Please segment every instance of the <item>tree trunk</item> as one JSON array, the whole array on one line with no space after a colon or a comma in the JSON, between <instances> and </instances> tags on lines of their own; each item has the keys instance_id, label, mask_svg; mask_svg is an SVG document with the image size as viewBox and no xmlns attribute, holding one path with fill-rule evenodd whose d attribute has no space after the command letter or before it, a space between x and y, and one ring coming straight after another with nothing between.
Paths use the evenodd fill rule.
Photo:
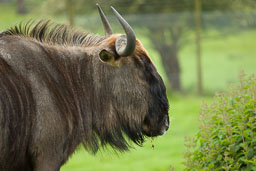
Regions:
<instances>
[{"instance_id":1,"label":"tree trunk","mask_svg":"<svg viewBox=\"0 0 256 171\"><path fill-rule=\"evenodd\" d=\"M17 0L16 4L17 2L17 13L19 14L23 14L27 13L27 11L25 7L24 0Z\"/></svg>"},{"instance_id":2,"label":"tree trunk","mask_svg":"<svg viewBox=\"0 0 256 171\"><path fill-rule=\"evenodd\" d=\"M163 45L163 46L157 48L157 49L160 54L162 61L164 69L168 78L168 80L170 83L173 91L180 91L181 89L180 72L180 66L179 66L177 50L175 47L175 46L170 45L172 46Z\"/></svg>"},{"instance_id":3,"label":"tree trunk","mask_svg":"<svg viewBox=\"0 0 256 171\"><path fill-rule=\"evenodd\" d=\"M201 34L200 36L201 28L201 0L195 0L195 15L194 13L195 26L196 48L196 52L197 74L197 84L198 94L201 95L202 95L203 91L202 79L202 75L201 58Z\"/></svg>"},{"instance_id":4,"label":"tree trunk","mask_svg":"<svg viewBox=\"0 0 256 171\"><path fill-rule=\"evenodd\" d=\"M164 28L165 27L159 28L150 28L150 32L149 37L151 40L155 48L159 53L161 57L164 69L168 79L169 84L170 84L173 91L181 91L181 87L180 72L180 67L178 57L178 53L180 49L180 40L183 33L183 30L179 26L174 24L172 27L168 27Z\"/></svg>"},{"instance_id":5,"label":"tree trunk","mask_svg":"<svg viewBox=\"0 0 256 171\"><path fill-rule=\"evenodd\" d=\"M66 0L66 8L68 20L70 25L74 25L75 24L74 21L74 5L75 1L71 0Z\"/></svg>"}]
</instances>

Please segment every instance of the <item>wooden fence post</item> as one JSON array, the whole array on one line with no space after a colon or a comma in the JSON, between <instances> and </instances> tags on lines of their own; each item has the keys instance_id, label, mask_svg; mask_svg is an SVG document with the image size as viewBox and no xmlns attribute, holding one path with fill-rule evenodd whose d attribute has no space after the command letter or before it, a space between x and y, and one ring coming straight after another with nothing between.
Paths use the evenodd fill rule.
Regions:
<instances>
[{"instance_id":1,"label":"wooden fence post","mask_svg":"<svg viewBox=\"0 0 256 171\"><path fill-rule=\"evenodd\" d=\"M203 91L202 78L201 59L201 0L194 0L195 6L194 18L195 22L195 34L196 40L196 56L197 80L197 90L199 95L202 95Z\"/></svg>"}]
</instances>

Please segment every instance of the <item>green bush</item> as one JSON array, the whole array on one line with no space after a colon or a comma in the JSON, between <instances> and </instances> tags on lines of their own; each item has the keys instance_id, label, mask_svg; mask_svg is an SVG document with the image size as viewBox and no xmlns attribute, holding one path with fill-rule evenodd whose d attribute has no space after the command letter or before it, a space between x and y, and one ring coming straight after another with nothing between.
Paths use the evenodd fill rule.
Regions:
<instances>
[{"instance_id":1,"label":"green bush","mask_svg":"<svg viewBox=\"0 0 256 171\"><path fill-rule=\"evenodd\" d=\"M240 77L240 85L231 87L229 92L216 94L215 101L212 105L202 104L199 116L200 126L196 137L192 138L185 138L185 144L188 150L184 153L186 170L226 170L224 171L233 170L245 170L247 171L256 170L256 79L254 75L248 76L243 72Z\"/></svg>"}]
</instances>

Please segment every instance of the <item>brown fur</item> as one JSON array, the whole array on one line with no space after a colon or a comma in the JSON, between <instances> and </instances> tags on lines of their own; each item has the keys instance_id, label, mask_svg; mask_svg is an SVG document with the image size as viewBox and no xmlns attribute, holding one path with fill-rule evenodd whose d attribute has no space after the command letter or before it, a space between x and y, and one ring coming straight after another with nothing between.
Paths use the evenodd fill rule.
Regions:
<instances>
[{"instance_id":1,"label":"brown fur","mask_svg":"<svg viewBox=\"0 0 256 171\"><path fill-rule=\"evenodd\" d=\"M54 25L47 21L41 21L33 26L30 23L16 26L0 34L0 139L0 171L4 170L17 171L15 170L58 171L81 142L87 150L95 153L101 145L104 149L108 145L115 149L122 151L128 150L131 141L139 145L143 144L145 136L158 136L168 129L168 103L164 85L142 44L138 40L136 50L132 56L124 58L117 55L114 44L118 34L107 37L85 34L63 25ZM103 50L107 50L113 56L115 64L101 61L98 54Z\"/></svg>"}]
</instances>

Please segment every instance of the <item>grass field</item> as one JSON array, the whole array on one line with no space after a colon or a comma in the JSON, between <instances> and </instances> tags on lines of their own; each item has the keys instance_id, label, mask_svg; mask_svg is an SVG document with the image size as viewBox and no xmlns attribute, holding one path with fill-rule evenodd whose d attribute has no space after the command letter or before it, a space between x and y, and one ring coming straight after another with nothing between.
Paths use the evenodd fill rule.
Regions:
<instances>
[{"instance_id":1,"label":"grass field","mask_svg":"<svg viewBox=\"0 0 256 171\"><path fill-rule=\"evenodd\" d=\"M60 171L79 171L83 170L92 171L135 171L139 170L152 171L165 171L170 170L170 165L174 166L177 171L181 170L185 167L182 165L183 159L182 153L185 151L184 142L184 137L196 134L198 124L197 117L200 109L200 105L203 100L210 102L212 101L212 96L207 96L199 97L194 95L196 90L195 46L192 40L188 45L181 50L180 55L180 63L182 71L182 81L184 90L186 95L169 95L170 105L171 128L163 137L156 138L152 143L149 138L143 147L136 147L127 153L115 155L115 153L107 151L101 152L94 156L90 155L82 149L78 149L76 152L64 166ZM236 82L240 71L243 69L249 73L256 73L256 50L255 46L256 40L256 30L248 30L242 31L236 34L232 34L221 36L218 33L205 32L202 41L202 58L203 82L205 93L211 95L217 90L225 90L230 83ZM14 11L10 6L0 6L0 31L20 21L39 16L17 16ZM161 61L156 51L152 49L149 41L144 37L139 37L149 51L161 74L165 77L161 65ZM151 148L153 142L155 149Z\"/></svg>"}]
</instances>

